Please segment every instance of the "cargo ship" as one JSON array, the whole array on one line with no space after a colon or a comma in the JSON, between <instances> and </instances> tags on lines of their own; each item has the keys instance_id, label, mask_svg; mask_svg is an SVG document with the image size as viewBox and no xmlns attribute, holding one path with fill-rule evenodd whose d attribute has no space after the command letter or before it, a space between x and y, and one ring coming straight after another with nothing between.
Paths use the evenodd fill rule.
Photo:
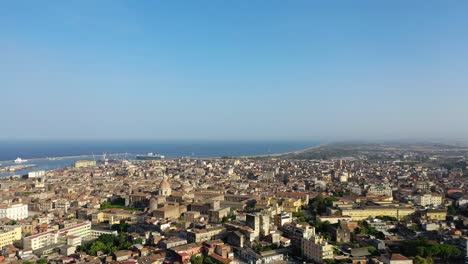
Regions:
<instances>
[{"instance_id":1,"label":"cargo ship","mask_svg":"<svg viewBox=\"0 0 468 264\"><path fill-rule=\"evenodd\" d=\"M145 155L136 155L136 159L139 160L160 160L165 158L165 156L155 153L148 153Z\"/></svg>"}]
</instances>

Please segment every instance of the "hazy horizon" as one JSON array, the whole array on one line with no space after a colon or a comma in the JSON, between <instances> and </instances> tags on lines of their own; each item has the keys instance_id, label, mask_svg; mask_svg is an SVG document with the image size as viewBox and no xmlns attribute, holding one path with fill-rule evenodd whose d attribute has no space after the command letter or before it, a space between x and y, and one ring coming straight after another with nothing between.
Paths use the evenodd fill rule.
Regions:
<instances>
[{"instance_id":1,"label":"hazy horizon","mask_svg":"<svg viewBox=\"0 0 468 264\"><path fill-rule=\"evenodd\" d=\"M421 140L467 141L468 91L468 2L412 1L278 1L145 1L25 1L19 0L0 3L0 110L0 140L159 140L276 141Z\"/></svg>"}]
</instances>

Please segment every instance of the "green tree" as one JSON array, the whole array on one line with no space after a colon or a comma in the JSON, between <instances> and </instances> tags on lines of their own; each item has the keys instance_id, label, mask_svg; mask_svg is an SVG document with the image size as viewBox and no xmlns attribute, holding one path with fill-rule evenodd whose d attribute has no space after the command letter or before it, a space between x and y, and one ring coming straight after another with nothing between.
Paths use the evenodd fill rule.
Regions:
<instances>
[{"instance_id":1,"label":"green tree","mask_svg":"<svg viewBox=\"0 0 468 264\"><path fill-rule=\"evenodd\" d=\"M96 255L100 251L107 254L123 249L127 249L132 246L132 244L129 238L126 233L120 232L117 237L113 235L107 234L101 235L98 239L93 242L86 243L78 248L78 250L83 251L91 255Z\"/></svg>"},{"instance_id":2,"label":"green tree","mask_svg":"<svg viewBox=\"0 0 468 264\"><path fill-rule=\"evenodd\" d=\"M441 247L440 248L440 253L439 255L445 260L443 261L447 261L453 257L458 257L461 255L461 251L457 248L454 246L447 244L441 244L437 246Z\"/></svg>"},{"instance_id":3,"label":"green tree","mask_svg":"<svg viewBox=\"0 0 468 264\"><path fill-rule=\"evenodd\" d=\"M143 239L141 238L136 238L133 242L133 244L143 244Z\"/></svg>"},{"instance_id":4,"label":"green tree","mask_svg":"<svg viewBox=\"0 0 468 264\"><path fill-rule=\"evenodd\" d=\"M98 239L100 241L107 245L112 245L114 243L115 237L114 235L110 234L102 234L104 235L100 235Z\"/></svg>"},{"instance_id":5,"label":"green tree","mask_svg":"<svg viewBox=\"0 0 468 264\"><path fill-rule=\"evenodd\" d=\"M36 261L36 264L47 264L48 262L48 260L46 259L40 259Z\"/></svg>"},{"instance_id":6,"label":"green tree","mask_svg":"<svg viewBox=\"0 0 468 264\"><path fill-rule=\"evenodd\" d=\"M320 194L310 200L309 207L308 209L312 216L316 216L318 214L322 214L326 212L327 211L327 207L331 207L333 205L333 201L336 201L337 199L336 197L326 198L325 198Z\"/></svg>"},{"instance_id":7,"label":"green tree","mask_svg":"<svg viewBox=\"0 0 468 264\"><path fill-rule=\"evenodd\" d=\"M90 249L89 250L89 254L95 256L96 256L98 252L108 253L108 247L102 242L98 240L94 243L92 245Z\"/></svg>"},{"instance_id":8,"label":"green tree","mask_svg":"<svg viewBox=\"0 0 468 264\"><path fill-rule=\"evenodd\" d=\"M127 232L130 226L128 223L121 223L117 224L113 224L111 227L111 229L119 232Z\"/></svg>"},{"instance_id":9,"label":"green tree","mask_svg":"<svg viewBox=\"0 0 468 264\"><path fill-rule=\"evenodd\" d=\"M414 264L433 264L434 262L432 258L431 257L425 258L424 258L420 256L416 256L414 260Z\"/></svg>"},{"instance_id":10,"label":"green tree","mask_svg":"<svg viewBox=\"0 0 468 264\"><path fill-rule=\"evenodd\" d=\"M453 245L447 244L429 244L426 239L415 239L413 240L409 240L404 242L402 249L404 255L417 257L417 256L428 259L432 257L438 257L443 259L445 263L449 263L453 259L457 258L461 255L461 251Z\"/></svg>"},{"instance_id":11,"label":"green tree","mask_svg":"<svg viewBox=\"0 0 468 264\"><path fill-rule=\"evenodd\" d=\"M203 264L203 260L204 260L203 256L198 255L194 255L192 256L191 256L190 260L191 264Z\"/></svg>"},{"instance_id":12,"label":"green tree","mask_svg":"<svg viewBox=\"0 0 468 264\"><path fill-rule=\"evenodd\" d=\"M130 241L128 241L128 237L127 237L126 233L121 232L118 234L117 241L117 246L119 249L120 250L129 248L132 245Z\"/></svg>"},{"instance_id":13,"label":"green tree","mask_svg":"<svg viewBox=\"0 0 468 264\"><path fill-rule=\"evenodd\" d=\"M454 205L450 205L447 207L447 211L448 215L459 215L460 213Z\"/></svg>"},{"instance_id":14,"label":"green tree","mask_svg":"<svg viewBox=\"0 0 468 264\"><path fill-rule=\"evenodd\" d=\"M306 214L304 211L301 211L297 212L293 212L292 215L294 217L296 217L298 222L305 222L307 221Z\"/></svg>"},{"instance_id":15,"label":"green tree","mask_svg":"<svg viewBox=\"0 0 468 264\"><path fill-rule=\"evenodd\" d=\"M314 227L315 225L316 232L322 233L328 233L331 225L329 221L327 221L321 222L319 219L317 222L316 220Z\"/></svg>"},{"instance_id":16,"label":"green tree","mask_svg":"<svg viewBox=\"0 0 468 264\"><path fill-rule=\"evenodd\" d=\"M375 256L379 253L378 252L377 248L373 246L368 246L370 247L367 247L368 252L373 256Z\"/></svg>"},{"instance_id":17,"label":"green tree","mask_svg":"<svg viewBox=\"0 0 468 264\"><path fill-rule=\"evenodd\" d=\"M215 264L215 263L211 257L210 256L206 256L205 258L204 256L203 263L204 264Z\"/></svg>"},{"instance_id":18,"label":"green tree","mask_svg":"<svg viewBox=\"0 0 468 264\"><path fill-rule=\"evenodd\" d=\"M378 216L374 218L379 219L385 221L397 221L399 220L395 217L389 216Z\"/></svg>"}]
</instances>

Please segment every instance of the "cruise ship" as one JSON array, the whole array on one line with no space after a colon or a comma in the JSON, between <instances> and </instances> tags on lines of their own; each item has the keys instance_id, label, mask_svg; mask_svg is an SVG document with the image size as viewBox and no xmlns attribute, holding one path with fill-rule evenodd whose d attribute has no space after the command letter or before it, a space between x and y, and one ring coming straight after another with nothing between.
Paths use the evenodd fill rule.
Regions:
<instances>
[{"instance_id":1,"label":"cruise ship","mask_svg":"<svg viewBox=\"0 0 468 264\"><path fill-rule=\"evenodd\" d=\"M148 153L145 155L136 155L136 159L141 160L160 160L165 158L165 156L155 153Z\"/></svg>"},{"instance_id":2,"label":"cruise ship","mask_svg":"<svg viewBox=\"0 0 468 264\"><path fill-rule=\"evenodd\" d=\"M13 161L17 164L28 162L27 161L29 160L24 160L18 157L16 160Z\"/></svg>"}]
</instances>

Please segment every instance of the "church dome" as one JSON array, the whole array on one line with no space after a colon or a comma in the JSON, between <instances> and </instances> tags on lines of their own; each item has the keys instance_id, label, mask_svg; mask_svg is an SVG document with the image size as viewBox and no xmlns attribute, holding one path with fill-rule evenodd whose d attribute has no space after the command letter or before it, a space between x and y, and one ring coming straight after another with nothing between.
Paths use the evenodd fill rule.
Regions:
<instances>
[{"instance_id":1,"label":"church dome","mask_svg":"<svg viewBox=\"0 0 468 264\"><path fill-rule=\"evenodd\" d=\"M168 180L164 178L162 182L160 183L159 188L161 190L167 190L171 189L171 187L168 181L166 181Z\"/></svg>"},{"instance_id":2,"label":"church dome","mask_svg":"<svg viewBox=\"0 0 468 264\"><path fill-rule=\"evenodd\" d=\"M165 177L160 184L158 194L166 197L171 195L171 187L169 183Z\"/></svg>"}]
</instances>

